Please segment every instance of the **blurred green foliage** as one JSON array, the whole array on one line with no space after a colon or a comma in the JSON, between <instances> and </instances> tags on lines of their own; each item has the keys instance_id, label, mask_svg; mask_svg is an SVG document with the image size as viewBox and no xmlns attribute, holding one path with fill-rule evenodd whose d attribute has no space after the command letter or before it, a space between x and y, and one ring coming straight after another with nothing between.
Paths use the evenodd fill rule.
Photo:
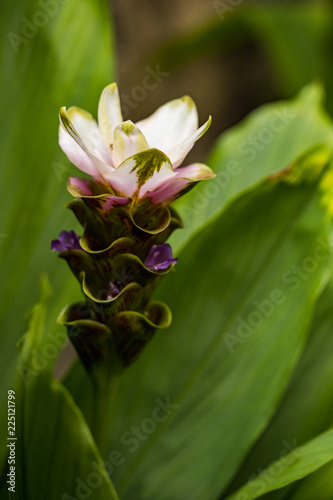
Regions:
<instances>
[{"instance_id":1,"label":"blurred green foliage","mask_svg":"<svg viewBox=\"0 0 333 500\"><path fill-rule=\"evenodd\" d=\"M7 0L1 4L0 27L3 42L0 48L1 77L0 88L2 99L0 111L1 119L0 177L2 208L0 215L0 233L1 278L0 282L1 352L2 379L0 389L2 411L0 417L5 418L5 397L15 378L17 355L16 343L26 330L25 314L38 298L38 286L40 273L45 271L49 274L55 294L63 304L79 294L76 283L50 250L50 242L64 226L76 226L70 213L63 209L68 199L65 182L74 169L65 159L57 144L58 124L58 114L60 106L69 105L74 101L89 108L95 106L101 88L114 78L113 38L111 34L108 10L104 1L78 0L41 2L54 8L49 15L38 1L21 1L13 4ZM54 327L59 305L54 303L48 318L48 327ZM6 452L6 447L1 445L1 458Z\"/></svg>"},{"instance_id":2,"label":"blurred green foliage","mask_svg":"<svg viewBox=\"0 0 333 500\"><path fill-rule=\"evenodd\" d=\"M94 490L94 498L102 500L106 498L113 500L118 499L88 427L73 401L71 396L66 390L53 376L53 366L56 356L41 366L40 354L50 347L50 340L45 329L45 320L47 313L47 304L50 299L50 288L47 279L43 276L40 302L35 305L32 311L28 332L21 344L18 368L19 375L15 388L16 424L15 434L18 438L15 444L16 465L15 463L16 489L14 497L20 499L51 500L80 498Z\"/></svg>"}]
</instances>

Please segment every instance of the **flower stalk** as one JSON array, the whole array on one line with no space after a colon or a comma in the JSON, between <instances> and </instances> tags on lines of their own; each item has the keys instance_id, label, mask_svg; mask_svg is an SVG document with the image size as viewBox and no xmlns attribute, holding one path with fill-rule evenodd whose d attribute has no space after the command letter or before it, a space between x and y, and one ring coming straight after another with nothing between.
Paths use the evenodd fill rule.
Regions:
<instances>
[{"instance_id":1,"label":"flower stalk","mask_svg":"<svg viewBox=\"0 0 333 500\"><path fill-rule=\"evenodd\" d=\"M120 382L121 373L115 373L110 376L103 376L103 372L101 372L100 380L93 385L93 412L91 430L97 446L102 456L104 456L107 452L106 448L113 408L116 395Z\"/></svg>"}]
</instances>

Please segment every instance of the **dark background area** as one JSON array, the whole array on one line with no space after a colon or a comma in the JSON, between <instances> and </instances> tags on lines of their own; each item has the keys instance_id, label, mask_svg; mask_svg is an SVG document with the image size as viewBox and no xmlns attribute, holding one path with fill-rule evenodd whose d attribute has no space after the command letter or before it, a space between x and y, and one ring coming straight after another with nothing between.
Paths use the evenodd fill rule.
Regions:
<instances>
[{"instance_id":1,"label":"dark background area","mask_svg":"<svg viewBox=\"0 0 333 500\"><path fill-rule=\"evenodd\" d=\"M210 132L196 144L195 159L203 162L216 137L223 131L234 125L251 111L266 102L292 97L304 85L314 79L320 79L325 85L331 110L332 62L329 67L325 62L333 60L332 23L332 1L292 1L275 0L260 2L253 0L136 0L113 0L112 7L115 20L118 61L118 80L121 96L131 96L130 114L126 110L125 117L136 121L150 114L160 105L168 100L188 94L195 100L199 111L200 123L204 122L210 113L214 118ZM158 68L169 76L163 77L155 89L140 93L148 67Z\"/></svg>"}]
</instances>

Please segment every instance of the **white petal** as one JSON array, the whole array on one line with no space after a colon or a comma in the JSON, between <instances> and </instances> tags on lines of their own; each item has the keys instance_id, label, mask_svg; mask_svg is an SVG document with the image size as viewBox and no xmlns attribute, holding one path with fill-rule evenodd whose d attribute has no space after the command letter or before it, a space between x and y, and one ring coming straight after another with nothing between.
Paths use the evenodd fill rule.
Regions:
<instances>
[{"instance_id":1,"label":"white petal","mask_svg":"<svg viewBox=\"0 0 333 500\"><path fill-rule=\"evenodd\" d=\"M146 150L150 148L149 147L145 138L141 131L131 121L127 121L117 126L114 132L114 142L112 154L115 166L117 167L119 165L128 158L133 155Z\"/></svg>"},{"instance_id":2,"label":"white petal","mask_svg":"<svg viewBox=\"0 0 333 500\"><path fill-rule=\"evenodd\" d=\"M172 170L172 166L167 157L161 152L155 149L151 149L137 154L127 159L115 170L107 175L106 177L113 189L121 196L126 196L136 198L142 198L147 191L156 189L164 184L178 174Z\"/></svg>"},{"instance_id":3,"label":"white petal","mask_svg":"<svg viewBox=\"0 0 333 500\"><path fill-rule=\"evenodd\" d=\"M169 156L169 151L193 133L198 128L198 116L196 106L193 100L188 95L181 98L173 100L160 107L149 117L138 122L137 125L143 133L150 147L159 149Z\"/></svg>"},{"instance_id":4,"label":"white petal","mask_svg":"<svg viewBox=\"0 0 333 500\"><path fill-rule=\"evenodd\" d=\"M209 128L211 124L212 118L210 116L205 124L199 128L191 135L168 152L168 156L174 168L178 167L181 164L188 153L192 148L197 140L204 135Z\"/></svg>"},{"instance_id":5,"label":"white petal","mask_svg":"<svg viewBox=\"0 0 333 500\"><path fill-rule=\"evenodd\" d=\"M64 146L67 147L67 151L63 148L69 159L81 169L95 177L100 177L112 170L113 170L111 156L108 157L108 164L103 159L106 149L104 145L105 150L98 150L97 148L102 141L94 133L90 139L89 136L89 129L93 131L96 130L94 126L91 122L92 121L97 125L94 121L89 119L76 108L72 108L67 113L66 108L62 107L60 111L60 122L65 134L68 134L73 141L68 140L64 140L64 136L61 131L62 142ZM93 169L91 164L82 163L82 158L85 158L84 153L92 161L90 162L96 166L94 173L92 173ZM79 148L81 148L82 152L80 157L78 157L79 152ZM89 171L82 168L89 167ZM76 128L77 125L80 131L80 133ZM74 124L71 120L71 116L73 118ZM74 140L76 146L72 145ZM81 162L81 166L79 166L79 159ZM99 157L95 156L95 151ZM100 174L95 174L97 170ZM78 161L74 161L76 158Z\"/></svg>"},{"instance_id":6,"label":"white petal","mask_svg":"<svg viewBox=\"0 0 333 500\"><path fill-rule=\"evenodd\" d=\"M83 150L72 136L65 130L63 126L59 126L59 144L62 149L67 156L70 161L75 165L82 171L90 175L95 178L98 178L100 175L98 170L96 166L92 160L87 153Z\"/></svg>"},{"instance_id":7,"label":"white petal","mask_svg":"<svg viewBox=\"0 0 333 500\"><path fill-rule=\"evenodd\" d=\"M67 110L67 115L84 144L90 153L107 164L112 164L111 156L102 139L99 127L91 114L80 108L76 107L72 107Z\"/></svg>"},{"instance_id":8,"label":"white petal","mask_svg":"<svg viewBox=\"0 0 333 500\"><path fill-rule=\"evenodd\" d=\"M147 192L146 195L152 197L154 203L158 204L161 203L166 205L178 198L189 185L199 181L213 178L217 175L207 166L199 163L195 163L186 167L176 169L177 176L173 179L165 184L160 188L152 192Z\"/></svg>"},{"instance_id":9,"label":"white petal","mask_svg":"<svg viewBox=\"0 0 333 500\"><path fill-rule=\"evenodd\" d=\"M118 88L116 83L112 83L103 90L100 98L98 110L98 120L102 138L107 147L110 148L114 141L114 131L117 126L123 122L123 120L120 103Z\"/></svg>"}]
</instances>

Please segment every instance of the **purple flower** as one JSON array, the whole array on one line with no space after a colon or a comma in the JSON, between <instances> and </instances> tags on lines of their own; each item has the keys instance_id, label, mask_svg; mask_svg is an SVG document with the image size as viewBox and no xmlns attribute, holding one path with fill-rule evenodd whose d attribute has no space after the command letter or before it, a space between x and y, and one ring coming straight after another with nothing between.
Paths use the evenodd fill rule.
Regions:
<instances>
[{"instance_id":1,"label":"purple flower","mask_svg":"<svg viewBox=\"0 0 333 500\"><path fill-rule=\"evenodd\" d=\"M168 268L170 264L178 262L178 259L172 257L172 247L166 243L161 245L153 245L144 263L146 267L150 270L155 271L166 269Z\"/></svg>"},{"instance_id":2,"label":"purple flower","mask_svg":"<svg viewBox=\"0 0 333 500\"><path fill-rule=\"evenodd\" d=\"M82 250L80 244L78 235L73 230L69 231L64 230L61 231L58 239L52 241L51 245L51 249L55 251L62 252L75 249Z\"/></svg>"}]
</instances>

